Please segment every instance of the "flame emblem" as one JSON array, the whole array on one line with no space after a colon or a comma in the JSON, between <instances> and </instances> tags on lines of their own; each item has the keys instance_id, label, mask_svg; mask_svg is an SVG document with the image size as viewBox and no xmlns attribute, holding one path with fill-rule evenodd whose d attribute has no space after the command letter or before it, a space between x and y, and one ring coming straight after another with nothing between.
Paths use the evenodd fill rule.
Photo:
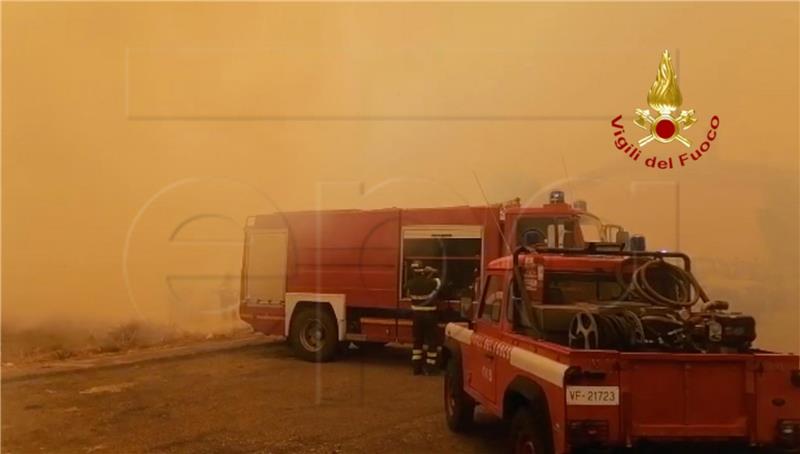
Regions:
<instances>
[{"instance_id":1,"label":"flame emblem","mask_svg":"<svg viewBox=\"0 0 800 454\"><path fill-rule=\"evenodd\" d=\"M655 81L648 92L647 100L648 104L657 114L653 117L649 109L636 109L634 123L639 127L651 133L637 142L641 148L653 140L663 143L668 143L675 139L687 147L691 147L691 142L680 134L697 121L693 109L681 111L677 116L672 115L681 107L682 97L675 72L672 66L670 54L666 49L662 55Z\"/></svg>"}]
</instances>

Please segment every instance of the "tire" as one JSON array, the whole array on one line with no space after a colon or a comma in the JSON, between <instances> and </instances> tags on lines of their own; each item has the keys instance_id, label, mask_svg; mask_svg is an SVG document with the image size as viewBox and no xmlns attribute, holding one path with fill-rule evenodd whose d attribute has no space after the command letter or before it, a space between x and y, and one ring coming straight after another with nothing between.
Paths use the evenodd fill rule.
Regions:
<instances>
[{"instance_id":1,"label":"tire","mask_svg":"<svg viewBox=\"0 0 800 454\"><path fill-rule=\"evenodd\" d=\"M515 414L512 420L511 429L511 452L515 454L552 454L543 432L543 425L534 416L529 407L523 405Z\"/></svg>"},{"instance_id":2,"label":"tire","mask_svg":"<svg viewBox=\"0 0 800 454\"><path fill-rule=\"evenodd\" d=\"M450 430L457 433L465 431L471 427L474 417L475 401L464 391L463 384L463 372L461 362L456 358L451 358L448 362L445 375L444 386L444 405L447 424Z\"/></svg>"},{"instance_id":3,"label":"tire","mask_svg":"<svg viewBox=\"0 0 800 454\"><path fill-rule=\"evenodd\" d=\"M304 360L314 362L326 362L332 360L337 352L338 344L338 329L336 321L330 310L324 307L311 307L303 309L294 316L290 328L290 343L297 356Z\"/></svg>"}]
</instances>

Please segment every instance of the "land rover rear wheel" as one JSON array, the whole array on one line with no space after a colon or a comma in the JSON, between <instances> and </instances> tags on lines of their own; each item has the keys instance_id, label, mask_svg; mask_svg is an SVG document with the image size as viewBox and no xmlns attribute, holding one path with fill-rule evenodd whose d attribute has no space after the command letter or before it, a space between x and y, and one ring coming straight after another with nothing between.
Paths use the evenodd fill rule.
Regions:
<instances>
[{"instance_id":1,"label":"land rover rear wheel","mask_svg":"<svg viewBox=\"0 0 800 454\"><path fill-rule=\"evenodd\" d=\"M307 361L320 362L330 361L335 355L338 344L338 330L336 321L330 310L325 307L309 307L301 310L292 320L289 337L290 343L298 357Z\"/></svg>"},{"instance_id":2,"label":"land rover rear wheel","mask_svg":"<svg viewBox=\"0 0 800 454\"><path fill-rule=\"evenodd\" d=\"M544 440L541 426L528 407L522 406L515 414L512 420L511 429L512 452L515 454L552 454Z\"/></svg>"}]
</instances>

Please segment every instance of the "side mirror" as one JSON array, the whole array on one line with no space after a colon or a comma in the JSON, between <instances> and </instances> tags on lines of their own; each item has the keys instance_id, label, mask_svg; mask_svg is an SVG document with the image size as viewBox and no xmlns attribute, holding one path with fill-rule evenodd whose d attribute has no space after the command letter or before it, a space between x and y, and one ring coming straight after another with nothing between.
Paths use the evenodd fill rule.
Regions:
<instances>
[{"instance_id":1,"label":"side mirror","mask_svg":"<svg viewBox=\"0 0 800 454\"><path fill-rule=\"evenodd\" d=\"M628 249L630 245L630 233L626 231L623 229L616 231L615 242L615 243L619 244L623 244L625 245L625 249Z\"/></svg>"},{"instance_id":2,"label":"side mirror","mask_svg":"<svg viewBox=\"0 0 800 454\"><path fill-rule=\"evenodd\" d=\"M639 252L646 251L646 238L642 235L633 235L630 240L630 250Z\"/></svg>"},{"instance_id":3,"label":"side mirror","mask_svg":"<svg viewBox=\"0 0 800 454\"><path fill-rule=\"evenodd\" d=\"M467 320L471 320L473 315L473 308L474 306L472 297L467 296L462 296L460 299L460 313L461 317Z\"/></svg>"}]
</instances>

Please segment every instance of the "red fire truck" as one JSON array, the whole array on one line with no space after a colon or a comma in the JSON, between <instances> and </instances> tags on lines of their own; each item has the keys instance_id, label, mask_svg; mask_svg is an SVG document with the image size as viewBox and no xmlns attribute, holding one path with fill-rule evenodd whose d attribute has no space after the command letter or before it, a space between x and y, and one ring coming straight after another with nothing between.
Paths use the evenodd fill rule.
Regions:
<instances>
[{"instance_id":1,"label":"red fire truck","mask_svg":"<svg viewBox=\"0 0 800 454\"><path fill-rule=\"evenodd\" d=\"M620 226L603 224L599 218L587 212L585 203L566 204L562 191L553 191L549 204L539 207L521 207L518 201L501 205L474 207L467 206L442 208L321 211L279 213L250 217L247 221L241 283L240 317L257 331L267 334L286 336L301 358L317 361L330 360L343 341L382 343L412 341L410 302L404 289L410 263L416 260L437 269L443 284L439 294L443 321L461 320L460 300L470 302L487 264L521 244L544 242L552 247L571 247L615 237L625 241L627 234Z\"/></svg>"},{"instance_id":2,"label":"red fire truck","mask_svg":"<svg viewBox=\"0 0 800 454\"><path fill-rule=\"evenodd\" d=\"M469 430L477 403L490 413L511 421L512 453L568 453L594 449L624 448L648 445L664 452L688 452L689 448L718 453L745 452L757 447L773 452L800 452L800 366L797 355L772 353L754 348L755 322L751 316L729 311L727 302L710 300L692 274L689 256L675 252L626 251L614 244L594 244L579 248L520 247L512 254L489 263L476 312L468 326L453 323L446 325L444 401L448 426L456 432Z\"/></svg>"}]
</instances>

